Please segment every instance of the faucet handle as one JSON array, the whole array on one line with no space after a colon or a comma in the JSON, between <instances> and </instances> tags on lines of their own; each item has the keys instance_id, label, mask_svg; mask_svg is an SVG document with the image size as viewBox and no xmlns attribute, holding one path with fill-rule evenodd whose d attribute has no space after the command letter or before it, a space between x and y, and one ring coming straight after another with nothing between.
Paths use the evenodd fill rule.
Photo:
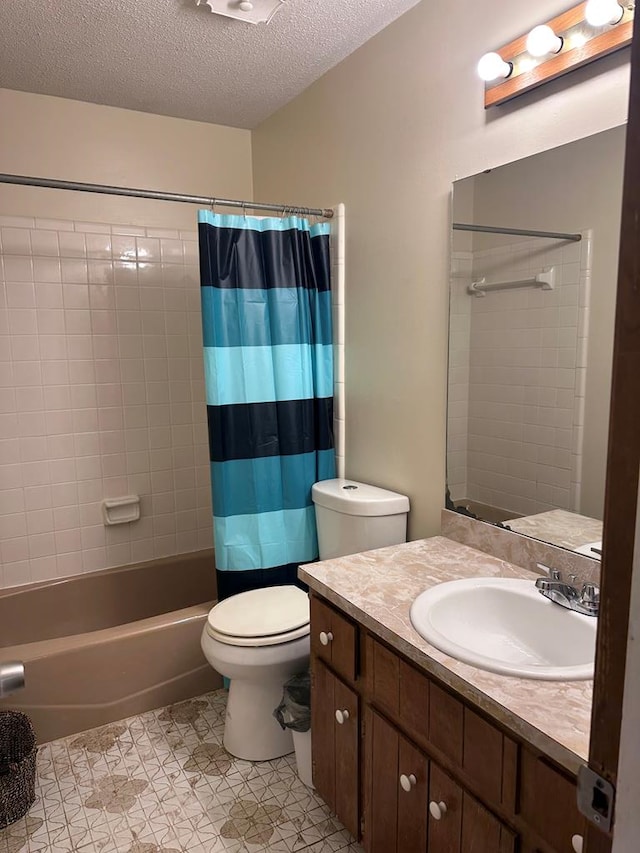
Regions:
<instances>
[{"instance_id":1,"label":"faucet handle","mask_svg":"<svg viewBox=\"0 0 640 853\"><path fill-rule=\"evenodd\" d=\"M591 605L597 605L599 602L599 587L593 583L588 582L583 585L581 592L581 600L584 604Z\"/></svg>"},{"instance_id":2,"label":"faucet handle","mask_svg":"<svg viewBox=\"0 0 640 853\"><path fill-rule=\"evenodd\" d=\"M537 568L543 572L551 578L551 580L558 581L562 581L562 576L560 571L556 569L551 568L541 563L537 563Z\"/></svg>"}]
</instances>

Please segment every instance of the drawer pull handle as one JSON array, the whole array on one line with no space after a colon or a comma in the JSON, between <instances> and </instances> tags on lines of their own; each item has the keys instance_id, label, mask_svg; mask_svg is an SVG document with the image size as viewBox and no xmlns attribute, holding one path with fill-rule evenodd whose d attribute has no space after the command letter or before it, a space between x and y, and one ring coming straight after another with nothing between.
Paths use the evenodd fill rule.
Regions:
<instances>
[{"instance_id":1,"label":"drawer pull handle","mask_svg":"<svg viewBox=\"0 0 640 853\"><path fill-rule=\"evenodd\" d=\"M583 849L583 836L577 834L572 836L572 846L575 853L582 853Z\"/></svg>"},{"instance_id":2,"label":"drawer pull handle","mask_svg":"<svg viewBox=\"0 0 640 853\"><path fill-rule=\"evenodd\" d=\"M319 636L320 642L323 646L328 646L333 640L333 634L330 632L321 632Z\"/></svg>"},{"instance_id":3,"label":"drawer pull handle","mask_svg":"<svg viewBox=\"0 0 640 853\"><path fill-rule=\"evenodd\" d=\"M400 777L400 784L402 788L405 792L410 792L417 783L416 776L412 774L409 775L403 774Z\"/></svg>"},{"instance_id":4,"label":"drawer pull handle","mask_svg":"<svg viewBox=\"0 0 640 853\"><path fill-rule=\"evenodd\" d=\"M349 719L350 715L348 709L342 710L336 710L335 715L336 721L341 725L345 723Z\"/></svg>"},{"instance_id":5,"label":"drawer pull handle","mask_svg":"<svg viewBox=\"0 0 640 853\"><path fill-rule=\"evenodd\" d=\"M442 801L438 803L432 800L429 804L429 811L432 817L436 820L441 820L447 811L447 805Z\"/></svg>"}]
</instances>

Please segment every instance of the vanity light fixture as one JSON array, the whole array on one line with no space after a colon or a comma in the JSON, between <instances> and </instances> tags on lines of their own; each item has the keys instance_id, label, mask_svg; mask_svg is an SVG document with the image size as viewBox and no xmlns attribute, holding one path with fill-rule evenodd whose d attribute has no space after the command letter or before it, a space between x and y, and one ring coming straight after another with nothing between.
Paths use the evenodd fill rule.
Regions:
<instances>
[{"instance_id":1,"label":"vanity light fixture","mask_svg":"<svg viewBox=\"0 0 640 853\"><path fill-rule=\"evenodd\" d=\"M599 27L609 25L614 25L620 22L625 12L624 7L619 4L616 0L587 0L585 12L585 19L592 27Z\"/></svg>"},{"instance_id":2,"label":"vanity light fixture","mask_svg":"<svg viewBox=\"0 0 640 853\"><path fill-rule=\"evenodd\" d=\"M533 28L530 32L483 56L478 65L478 74L485 82L484 108L502 104L549 81L559 78L569 72L630 45L632 41L635 0L584 0L563 13Z\"/></svg>"},{"instance_id":3,"label":"vanity light fixture","mask_svg":"<svg viewBox=\"0 0 640 853\"><path fill-rule=\"evenodd\" d=\"M269 23L277 11L282 8L287 0L196 0L196 6L208 6L213 13L250 24Z\"/></svg>"},{"instance_id":4,"label":"vanity light fixture","mask_svg":"<svg viewBox=\"0 0 640 853\"><path fill-rule=\"evenodd\" d=\"M535 27L529 34L527 38L526 46L528 53L535 58L540 58L552 54L558 54L562 49L564 42L562 38L556 35L552 28L547 25L541 25Z\"/></svg>"}]
</instances>

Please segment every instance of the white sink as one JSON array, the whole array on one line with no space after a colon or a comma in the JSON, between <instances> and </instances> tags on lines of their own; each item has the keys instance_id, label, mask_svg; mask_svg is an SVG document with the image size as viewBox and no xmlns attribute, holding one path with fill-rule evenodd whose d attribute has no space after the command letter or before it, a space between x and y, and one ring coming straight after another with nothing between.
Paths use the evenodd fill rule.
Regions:
<instances>
[{"instance_id":1,"label":"white sink","mask_svg":"<svg viewBox=\"0 0 640 853\"><path fill-rule=\"evenodd\" d=\"M503 674L525 678L566 681L593 679L597 621L595 617L582 615L562 607L543 597L529 580L494 578L477 578L441 583L420 594L412 604L410 616L415 630L432 645L451 657L480 668Z\"/></svg>"}]
</instances>

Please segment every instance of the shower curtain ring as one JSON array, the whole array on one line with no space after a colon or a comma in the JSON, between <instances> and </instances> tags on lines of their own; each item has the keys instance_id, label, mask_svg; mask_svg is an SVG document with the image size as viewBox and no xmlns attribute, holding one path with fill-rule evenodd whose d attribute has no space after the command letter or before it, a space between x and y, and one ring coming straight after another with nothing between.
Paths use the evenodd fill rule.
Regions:
<instances>
[{"instance_id":1,"label":"shower curtain ring","mask_svg":"<svg viewBox=\"0 0 640 853\"><path fill-rule=\"evenodd\" d=\"M216 214L215 206L217 201L215 197L214 197L210 199L210 206L212 214Z\"/></svg>"},{"instance_id":2,"label":"shower curtain ring","mask_svg":"<svg viewBox=\"0 0 640 853\"><path fill-rule=\"evenodd\" d=\"M246 202L243 201L242 204L243 215L245 222L247 219L246 206Z\"/></svg>"}]
</instances>

